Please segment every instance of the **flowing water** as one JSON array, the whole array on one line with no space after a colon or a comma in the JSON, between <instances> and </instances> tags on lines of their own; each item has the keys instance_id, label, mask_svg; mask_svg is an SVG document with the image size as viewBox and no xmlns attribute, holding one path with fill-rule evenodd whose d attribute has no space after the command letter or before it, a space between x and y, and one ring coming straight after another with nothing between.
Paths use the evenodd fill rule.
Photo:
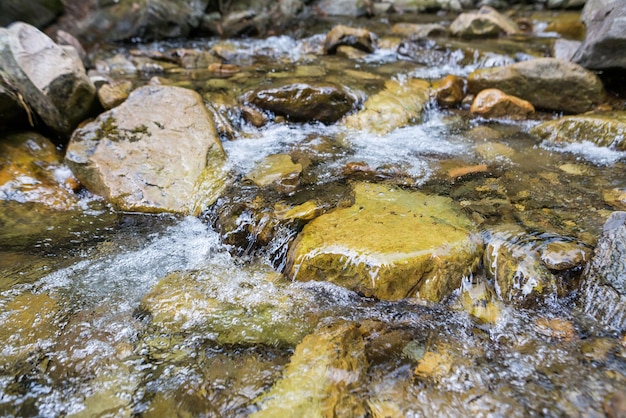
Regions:
<instances>
[{"instance_id":1,"label":"flowing water","mask_svg":"<svg viewBox=\"0 0 626 418\"><path fill-rule=\"evenodd\" d=\"M350 197L350 181L364 179L451 197L486 228L513 223L525 226L528 241L541 245L557 238L574 240L592 249L610 212L602 196L602 189L626 187L626 153L583 143L561 147L539 141L527 131L550 114L539 114L533 122L489 121L467 117L467 112L429 106L422 121L381 135L350 131L338 125L271 123L254 129L233 112L234 107L214 105L234 122L234 139L223 141L233 182L226 194L200 218L116 213L96 197L84 194L77 211L25 214L22 207L4 201L2 209L20 221L0 234L0 317L2 321L0 362L0 416L246 416L258 413L270 389L294 385L271 393L284 405L306 405L315 417L321 401L338 393L335 416L572 416L601 417L607 398L626 391L626 340L585 316L577 305L576 273L549 303L528 309L502 305L495 324L480 323L462 308L458 291L439 305L411 299L385 303L324 282L290 283L280 276L286 250L297 230L277 227L267 240L243 227L262 229L261 221L248 211L235 209L260 199L260 212L277 204L297 204L313 199L332 209ZM158 74L210 97L237 97L246 91L281 79L328 80L340 83L360 97L380 89L385 79L438 78L449 74L466 75L474 68L513 62L544 54L556 34L540 33L533 39L449 44L419 64L389 47L357 60L317 55L323 35L318 33L234 41L203 40L110 47L96 53L102 59L134 49L162 52L182 46L202 51L221 44L241 71L231 78L218 78L204 70L165 69ZM265 156L287 152L307 163L298 192L288 197L252 188L241 179ZM302 354L297 344L311 341L313 347L345 333L356 339L335 347L340 364L354 363L351 374L316 383L316 366L334 370L323 350L300 371L288 365ZM163 295L158 303L173 303L179 309L159 324L147 311L148 300ZM460 178L446 176L448 168L487 163L490 171ZM224 213L233 215L244 233L231 239L223 234L219 220ZM147 71L117 76L143 85L155 74ZM389 28L385 21L367 23L382 37ZM357 173L345 171L353 162L371 169ZM485 143L499 145L495 156L484 151ZM463 286L472 290L471 277Z\"/></svg>"}]
</instances>

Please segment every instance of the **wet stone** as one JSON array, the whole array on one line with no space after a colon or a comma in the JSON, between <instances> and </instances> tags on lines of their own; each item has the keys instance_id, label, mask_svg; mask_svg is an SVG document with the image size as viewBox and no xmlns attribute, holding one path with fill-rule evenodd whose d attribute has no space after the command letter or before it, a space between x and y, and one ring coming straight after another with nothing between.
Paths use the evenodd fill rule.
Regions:
<instances>
[{"instance_id":1,"label":"wet stone","mask_svg":"<svg viewBox=\"0 0 626 418\"><path fill-rule=\"evenodd\" d=\"M432 89L438 104L442 107L451 107L459 105L465 96L465 80L460 77L453 75L449 75L442 79L434 82L433 83Z\"/></svg>"},{"instance_id":2,"label":"wet stone","mask_svg":"<svg viewBox=\"0 0 626 418\"><path fill-rule=\"evenodd\" d=\"M581 302L585 312L607 326L619 330L626 330L626 212L613 212L605 224L602 235L595 249L593 257L584 272L584 280L581 291Z\"/></svg>"},{"instance_id":3,"label":"wet stone","mask_svg":"<svg viewBox=\"0 0 626 418\"><path fill-rule=\"evenodd\" d=\"M495 281L495 287L498 297L505 302L518 306L529 307L546 301L556 296L556 279L541 260L540 255L531 243L524 242L525 232L514 224L510 226L503 226L487 231L485 241L484 263L487 277Z\"/></svg>"},{"instance_id":4,"label":"wet stone","mask_svg":"<svg viewBox=\"0 0 626 418\"><path fill-rule=\"evenodd\" d=\"M288 275L296 281L326 280L367 295L390 300L414 297L438 301L460 286L462 277L469 275L481 256L481 245L473 233L474 226L447 197L430 196L417 192L407 192L387 186L361 183L355 186L355 203L351 207L336 209L315 219L305 226L292 245L288 258Z\"/></svg>"},{"instance_id":5,"label":"wet stone","mask_svg":"<svg viewBox=\"0 0 626 418\"><path fill-rule=\"evenodd\" d=\"M102 114L95 120L76 130L73 134L67 149L65 160L79 180L92 192L102 196L119 209L142 212L170 212L187 214L198 213L216 200L224 185L223 170L225 155L213 121L200 95L190 90L166 86L145 86L134 91L123 104Z\"/></svg>"},{"instance_id":6,"label":"wet stone","mask_svg":"<svg viewBox=\"0 0 626 418\"><path fill-rule=\"evenodd\" d=\"M132 82L127 80L122 80L112 83L102 85L98 90L98 98L104 109L108 110L121 104L129 95L132 90Z\"/></svg>"}]
</instances>

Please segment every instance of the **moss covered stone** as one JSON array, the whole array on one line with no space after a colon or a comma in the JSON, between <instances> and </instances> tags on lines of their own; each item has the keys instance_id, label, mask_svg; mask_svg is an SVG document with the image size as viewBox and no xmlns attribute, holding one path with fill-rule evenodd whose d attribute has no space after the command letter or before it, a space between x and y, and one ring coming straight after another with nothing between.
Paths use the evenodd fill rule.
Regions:
<instances>
[{"instance_id":1,"label":"moss covered stone","mask_svg":"<svg viewBox=\"0 0 626 418\"><path fill-rule=\"evenodd\" d=\"M354 186L355 202L351 207L338 209L318 217L307 225L299 235L291 248L288 260L288 273L294 280L327 280L370 296L392 300L416 296L429 300L438 301L460 286L462 277L470 274L477 265L481 255L482 243L474 234L474 225L449 198L402 190L382 185L361 183Z\"/></svg>"},{"instance_id":2,"label":"moss covered stone","mask_svg":"<svg viewBox=\"0 0 626 418\"><path fill-rule=\"evenodd\" d=\"M345 126L352 129L364 130L383 135L406 125L411 122L417 122L421 119L424 108L429 99L430 84L426 80L412 79L402 83L392 80L387 81L383 90L367 99L362 110L355 114L347 116L344 120Z\"/></svg>"},{"instance_id":3,"label":"moss covered stone","mask_svg":"<svg viewBox=\"0 0 626 418\"><path fill-rule=\"evenodd\" d=\"M622 111L610 111L612 112L592 113L563 117L556 120L545 122L532 128L530 132L552 142L561 143L571 143L587 141L592 142L600 146L604 146L622 151L626 151L626 112Z\"/></svg>"}]
</instances>

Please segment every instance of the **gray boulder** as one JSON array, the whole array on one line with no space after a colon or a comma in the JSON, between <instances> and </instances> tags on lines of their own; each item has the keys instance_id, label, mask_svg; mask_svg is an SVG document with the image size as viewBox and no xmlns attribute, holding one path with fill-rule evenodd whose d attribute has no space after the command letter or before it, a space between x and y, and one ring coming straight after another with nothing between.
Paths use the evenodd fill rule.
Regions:
<instances>
[{"instance_id":1,"label":"gray boulder","mask_svg":"<svg viewBox=\"0 0 626 418\"><path fill-rule=\"evenodd\" d=\"M95 97L95 87L86 74L81 60L73 48L58 46L45 34L29 24L18 22L11 25L8 29L0 28L0 69L5 75L5 83L14 91L19 93L28 107L51 129L60 134L69 134L72 130L88 113Z\"/></svg>"},{"instance_id":2,"label":"gray boulder","mask_svg":"<svg viewBox=\"0 0 626 418\"><path fill-rule=\"evenodd\" d=\"M602 235L597 245L593 258L587 266L584 273L585 277L581 291L582 305L585 312L603 324L620 331L626 330L626 212L613 212L605 224Z\"/></svg>"},{"instance_id":3,"label":"gray boulder","mask_svg":"<svg viewBox=\"0 0 626 418\"><path fill-rule=\"evenodd\" d=\"M586 35L583 43L571 60L590 69L626 68L626 3L622 0L589 0L585 6L581 17L586 26Z\"/></svg>"},{"instance_id":4,"label":"gray boulder","mask_svg":"<svg viewBox=\"0 0 626 418\"><path fill-rule=\"evenodd\" d=\"M506 66L480 69L473 71L468 77L468 91L474 95L487 88L496 88L508 94L521 98L530 102L537 108L575 113L582 113L590 110L604 98L604 88L602 82L597 75L576 64L553 58L539 58Z\"/></svg>"},{"instance_id":5,"label":"gray boulder","mask_svg":"<svg viewBox=\"0 0 626 418\"><path fill-rule=\"evenodd\" d=\"M104 196L116 207L122 210L144 212L169 212L187 214L196 214L216 200L224 185L224 165L225 155L214 124L201 96L192 90L168 86L146 86L133 91L123 104L102 114L94 121L76 130L72 135L66 154L66 162L83 185L94 193Z\"/></svg>"}]
</instances>

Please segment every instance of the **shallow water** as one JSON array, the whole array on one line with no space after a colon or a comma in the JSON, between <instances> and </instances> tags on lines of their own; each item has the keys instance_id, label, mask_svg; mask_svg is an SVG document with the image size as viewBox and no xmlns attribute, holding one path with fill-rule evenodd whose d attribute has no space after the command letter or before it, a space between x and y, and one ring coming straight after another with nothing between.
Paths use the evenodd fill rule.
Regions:
<instances>
[{"instance_id":1,"label":"shallow water","mask_svg":"<svg viewBox=\"0 0 626 418\"><path fill-rule=\"evenodd\" d=\"M352 131L337 125L274 123L256 129L234 115L235 139L223 141L234 186L200 218L115 213L92 196L82 196L82 207L68 219L50 213L25 224L36 232L17 240L10 230L0 234L0 319L6 324L0 356L0 415L12 416L247 416L261 411L264 396L288 373L299 343L312 341L345 329L357 334L356 369L352 375L335 377L340 384L308 382L306 372L294 378L313 400L319 391L343 391L336 414L348 416L601 416L606 398L626 391L626 342L623 335L611 332L579 311L575 283L561 283L562 291L544 305L525 310L502 304L496 324L483 324L463 309L459 291L439 305L410 300L381 302L324 282L290 283L280 276L286 250L295 229L281 228L260 246L260 233L230 242L219 234L215 219L229 208L260 198L264 209L316 199L332 209L348 199L351 180L378 181L451 197L484 228L513 223L524 226L529 244L519 251L528 251L557 239L575 241L592 248L610 211L602 195L602 189L625 188L626 154L586 143L556 147L527 134L536 121L519 122L472 119L463 110L442 110L432 104L421 121L380 136ZM515 41L466 54L459 45L448 45L445 65L419 65L387 48L357 61L314 55L324 35L231 41L231 62L241 67L241 75L222 80L202 71L164 71L159 75L206 93L236 94L294 75L305 65L315 67L303 80L332 80L346 86L361 98L381 88L383 79L415 77L434 79L449 74L467 75L473 68L524 59L544 52L551 35L539 32L537 42ZM300 156L308 162L298 192L290 196L258 191L240 180L264 157L281 153ZM149 313L145 300L160 291L194 302L159 323ZM182 44L161 43L104 49L98 54L105 57L134 48L164 51ZM450 168L488 163L489 171L458 178L446 175ZM222 41L197 39L182 46L205 50ZM238 223L260 227L257 219L241 210ZM283 403L303 402L296 386ZM153 73L130 76L136 85L146 83ZM346 172L352 162L371 168L366 172ZM168 277L185 292L159 284ZM482 277L467 279L464 288L470 291ZM382 37L386 22L372 23ZM360 80L346 70L370 73ZM325 351L310 364L324 364ZM505 147L491 154L492 143ZM539 114L537 121L554 115Z\"/></svg>"}]
</instances>

